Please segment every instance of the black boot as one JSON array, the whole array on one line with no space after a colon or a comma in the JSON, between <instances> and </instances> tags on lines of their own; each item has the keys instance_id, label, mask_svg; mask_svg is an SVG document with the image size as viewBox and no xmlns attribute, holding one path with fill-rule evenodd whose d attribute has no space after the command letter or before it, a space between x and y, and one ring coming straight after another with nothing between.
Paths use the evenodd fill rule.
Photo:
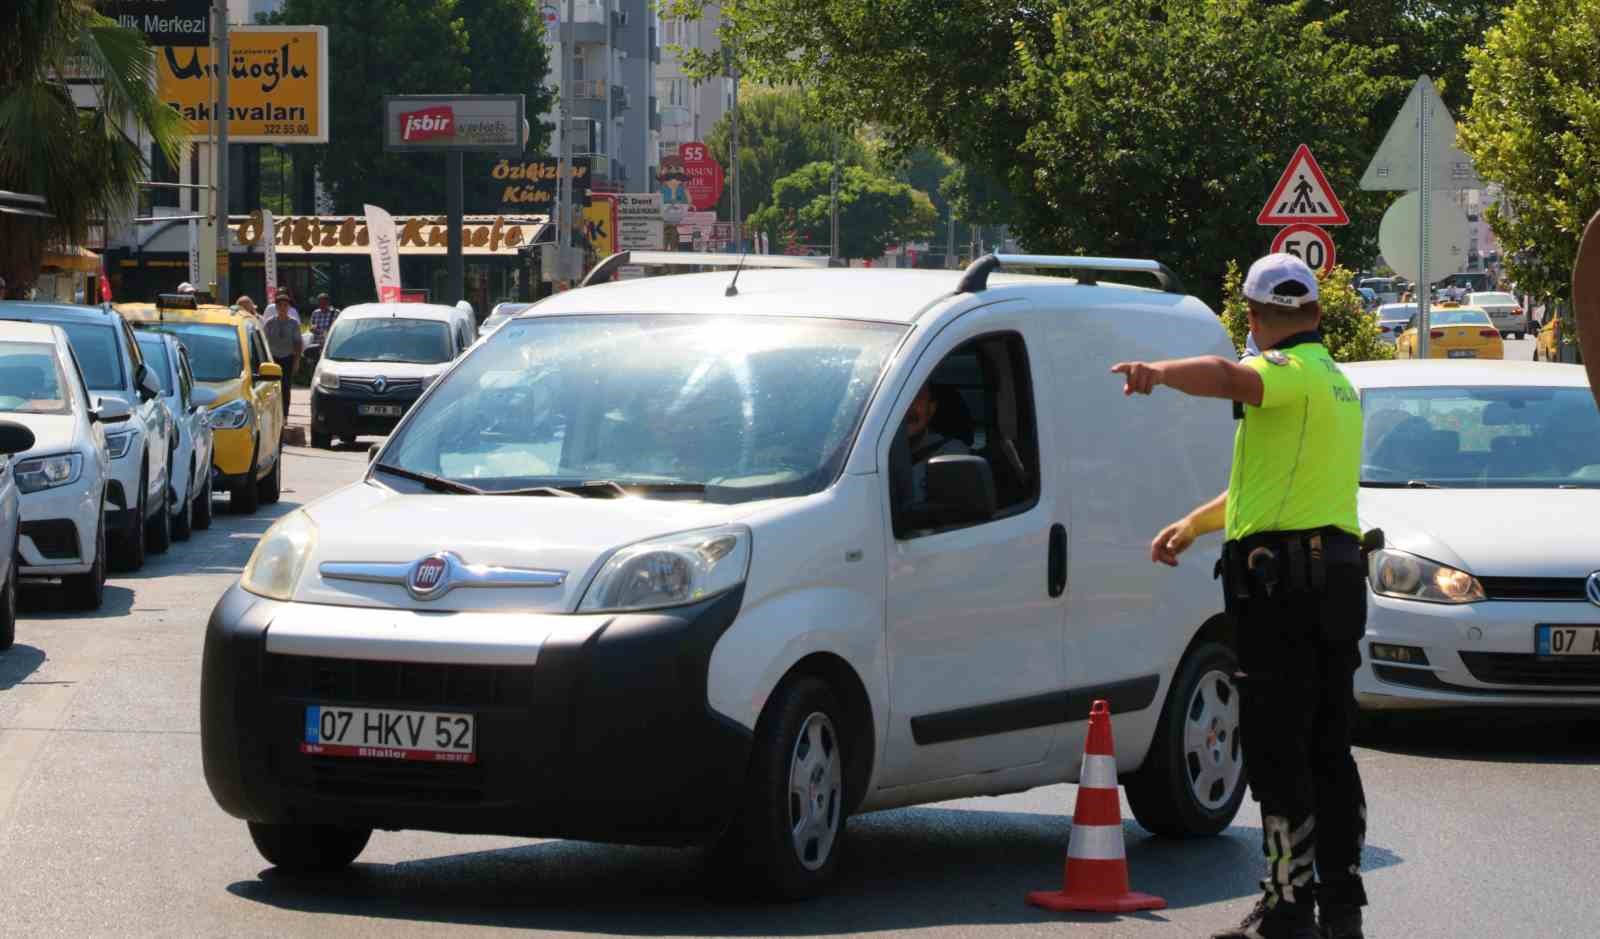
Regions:
<instances>
[{"instance_id":1,"label":"black boot","mask_svg":"<svg viewBox=\"0 0 1600 939\"><path fill-rule=\"evenodd\" d=\"M1361 908L1357 906L1341 905L1330 905L1320 908L1320 927L1322 939L1364 939Z\"/></svg>"},{"instance_id":2,"label":"black boot","mask_svg":"<svg viewBox=\"0 0 1600 939\"><path fill-rule=\"evenodd\" d=\"M1310 909L1303 906L1283 903L1270 904L1268 899L1263 897L1237 928L1226 930L1213 934L1212 939L1318 939L1318 934Z\"/></svg>"}]
</instances>

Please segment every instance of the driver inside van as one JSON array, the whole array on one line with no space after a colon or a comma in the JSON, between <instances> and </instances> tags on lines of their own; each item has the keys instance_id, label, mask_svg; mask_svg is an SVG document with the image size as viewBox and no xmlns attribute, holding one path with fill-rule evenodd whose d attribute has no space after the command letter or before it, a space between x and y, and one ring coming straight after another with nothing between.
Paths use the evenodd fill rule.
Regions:
<instances>
[{"instance_id":1,"label":"driver inside van","mask_svg":"<svg viewBox=\"0 0 1600 939\"><path fill-rule=\"evenodd\" d=\"M940 434L933 426L939 407L938 396L932 380L922 386L909 408L891 451L891 476L895 484L895 504L902 509L914 508L928 503L927 478L927 464L931 457L945 455L968 455L972 452L962 440Z\"/></svg>"}]
</instances>

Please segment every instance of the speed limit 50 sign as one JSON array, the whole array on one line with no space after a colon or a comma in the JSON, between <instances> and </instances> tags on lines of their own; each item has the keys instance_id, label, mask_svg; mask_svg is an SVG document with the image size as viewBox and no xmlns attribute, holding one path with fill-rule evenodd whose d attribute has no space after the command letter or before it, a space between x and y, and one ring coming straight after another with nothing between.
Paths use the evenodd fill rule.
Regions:
<instances>
[{"instance_id":1,"label":"speed limit 50 sign","mask_svg":"<svg viewBox=\"0 0 1600 939\"><path fill-rule=\"evenodd\" d=\"M1335 247L1330 233L1318 226L1309 224L1294 224L1281 229L1273 240L1271 251L1275 253L1287 253L1302 259L1312 270L1325 274L1334 267L1336 260Z\"/></svg>"}]
</instances>

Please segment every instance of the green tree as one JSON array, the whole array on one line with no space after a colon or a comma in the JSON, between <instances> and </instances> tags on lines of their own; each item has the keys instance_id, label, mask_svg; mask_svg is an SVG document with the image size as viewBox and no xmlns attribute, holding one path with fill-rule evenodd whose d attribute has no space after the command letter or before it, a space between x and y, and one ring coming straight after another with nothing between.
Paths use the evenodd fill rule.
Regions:
<instances>
[{"instance_id":1,"label":"green tree","mask_svg":"<svg viewBox=\"0 0 1600 939\"><path fill-rule=\"evenodd\" d=\"M527 154L543 153L551 130L536 121L553 99L551 90L543 85L548 63L543 24L535 0L306 0L287 0L273 21L289 24L323 24L329 28L330 59L338 64L338 80L329 83L330 143L313 148L310 157L333 194L339 212L359 211L362 203L371 202L397 213L439 213L446 207L445 160L439 154L413 155L390 153L383 150L381 101L384 94L519 93L526 95L526 112L532 125ZM487 182L489 168L498 157L471 155L465 161L468 209L479 208L498 190Z\"/></svg>"},{"instance_id":2,"label":"green tree","mask_svg":"<svg viewBox=\"0 0 1600 939\"><path fill-rule=\"evenodd\" d=\"M0 6L0 188L45 197L51 217L45 220L0 213L0 274L14 294L35 283L46 246L82 243L90 224L125 215L134 205L149 171L139 141L142 132L170 158L176 158L185 129L178 111L161 102L153 90L154 56L140 33L120 27L79 0L18 0ZM86 71L102 80L99 109L79 111L63 78L70 68Z\"/></svg>"},{"instance_id":3,"label":"green tree","mask_svg":"<svg viewBox=\"0 0 1600 939\"><path fill-rule=\"evenodd\" d=\"M860 166L842 166L839 192L841 256L848 258L869 259L880 257L888 245L931 237L938 215L928 196L908 185ZM791 228L800 239L813 245L829 243L831 227L831 180L834 164L816 161L775 182L769 203L751 219L752 224L773 234L775 244L781 244L787 229Z\"/></svg>"},{"instance_id":4,"label":"green tree","mask_svg":"<svg viewBox=\"0 0 1600 939\"><path fill-rule=\"evenodd\" d=\"M1340 248L1356 258L1371 253L1383 197L1359 192L1355 184L1370 155L1371 117L1382 101L1402 94L1411 81L1391 75L1394 49L1350 41L1335 34L1347 18L1315 19L1304 5L1245 0L1048 0L1022 5L1001 0L887 0L726 0L719 9L747 73L772 82L807 83L839 119L874 125L894 148L933 145L1012 196L1006 221L1031 251L1158 256L1195 284L1219 285L1227 259L1264 252L1270 233L1255 226L1253 217L1297 144L1309 143L1356 222L1340 232ZM669 0L669 9L694 9L699 0Z\"/></svg>"},{"instance_id":5,"label":"green tree","mask_svg":"<svg viewBox=\"0 0 1600 939\"><path fill-rule=\"evenodd\" d=\"M1382 340L1374 317L1364 309L1359 295L1353 287L1353 272L1337 266L1318 278L1324 341L1335 361L1348 362L1393 359L1393 348ZM1242 294L1243 274L1239 265L1231 259L1227 264L1223 285L1222 320L1237 350L1242 354L1245 350L1248 331L1247 306Z\"/></svg>"},{"instance_id":6,"label":"green tree","mask_svg":"<svg viewBox=\"0 0 1600 939\"><path fill-rule=\"evenodd\" d=\"M742 209L751 216L771 200L775 182L811 163L837 160L846 165L865 165L870 161L865 145L849 127L831 127L809 110L805 91L792 87L758 88L741 97L739 113L739 180ZM724 113L706 135L705 144L722 166L731 168L732 115ZM729 218L731 200L726 189L717 208L720 217Z\"/></svg>"},{"instance_id":7,"label":"green tree","mask_svg":"<svg viewBox=\"0 0 1600 939\"><path fill-rule=\"evenodd\" d=\"M1502 246L1509 273L1519 286L1541 297L1569 298L1572 268L1584 226L1600 204L1600 0L1518 0L1507 9L1504 21L1485 36L1483 46L1470 52L1473 101L1459 129L1459 140L1485 179L1502 187L1501 201L1485 213Z\"/></svg>"}]
</instances>

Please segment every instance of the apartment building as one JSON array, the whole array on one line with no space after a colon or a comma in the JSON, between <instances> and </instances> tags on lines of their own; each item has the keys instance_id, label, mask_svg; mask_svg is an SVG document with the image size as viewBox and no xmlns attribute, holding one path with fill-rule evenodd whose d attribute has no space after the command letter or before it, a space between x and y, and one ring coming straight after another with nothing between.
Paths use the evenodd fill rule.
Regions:
<instances>
[{"instance_id":1,"label":"apartment building","mask_svg":"<svg viewBox=\"0 0 1600 939\"><path fill-rule=\"evenodd\" d=\"M703 17L697 20L664 19L660 23L661 63L655 77L655 91L660 111L660 152L675 153L679 144L703 140L718 120L732 107L733 80L725 77L701 81L688 78L684 74L679 49L713 52L721 47L716 31L721 19L719 5L709 4Z\"/></svg>"},{"instance_id":2,"label":"apartment building","mask_svg":"<svg viewBox=\"0 0 1600 939\"><path fill-rule=\"evenodd\" d=\"M595 188L639 193L653 188L658 155L657 137L660 129L656 106L655 88L660 49L651 0L572 0L573 81L572 130L575 155L591 157ZM562 52L559 23L550 30L551 68L548 84L560 87ZM568 7L566 0L543 0L554 16L564 16ZM560 155L560 127L552 142L552 154ZM556 126L557 115L550 112L544 119Z\"/></svg>"}]
</instances>

